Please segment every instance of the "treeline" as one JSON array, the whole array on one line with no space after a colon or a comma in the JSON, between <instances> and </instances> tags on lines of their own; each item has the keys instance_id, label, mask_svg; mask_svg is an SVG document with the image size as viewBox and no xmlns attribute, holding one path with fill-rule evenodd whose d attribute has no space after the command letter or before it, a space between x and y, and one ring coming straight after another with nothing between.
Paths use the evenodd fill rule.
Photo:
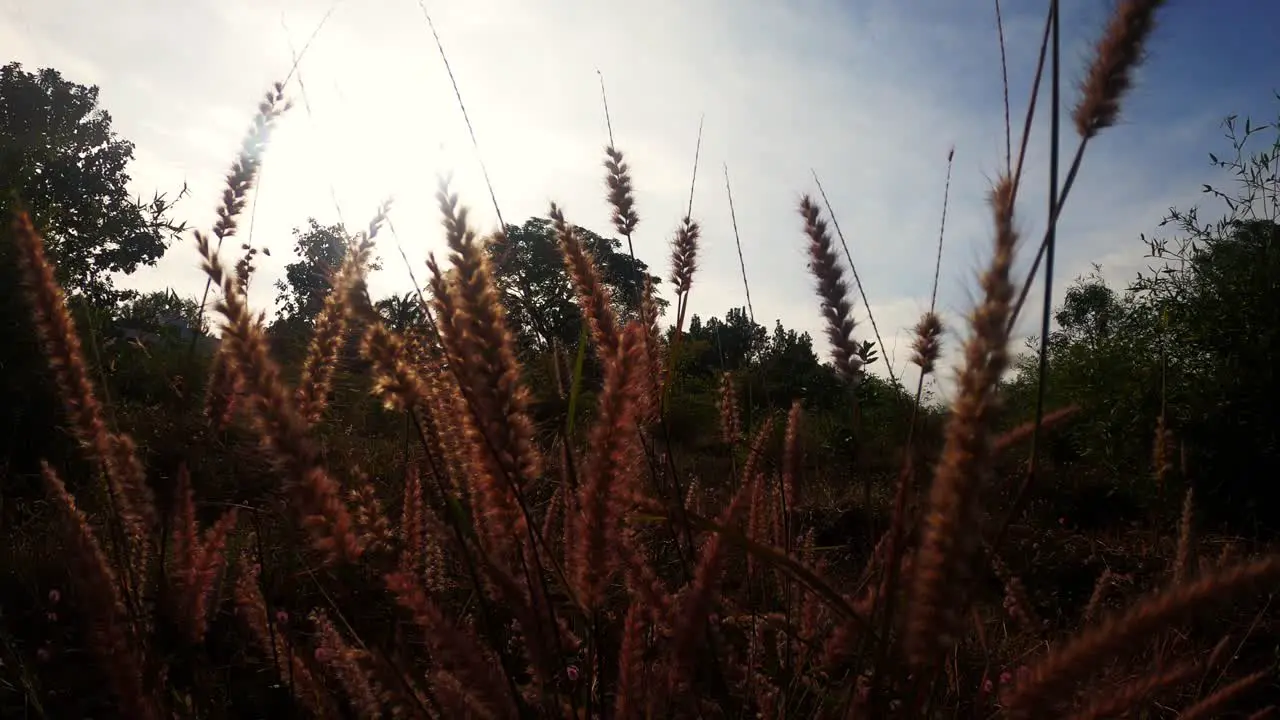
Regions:
<instances>
[{"instance_id":1,"label":"treeline","mask_svg":"<svg viewBox=\"0 0 1280 720\"><path fill-rule=\"evenodd\" d=\"M1280 308L1280 269L1277 246L1277 144L1259 140L1276 126L1228 122L1229 156L1210 160L1236 177L1230 193L1206 185L1206 195L1228 207L1222 219L1205 222L1194 209L1172 211L1162 224L1170 236L1145 239L1153 266L1119 290L1096 273L1076 280L1054 315L1056 327L1048 339L1047 409L1078 405L1079 413L1044 437L1037 498L1048 517L1070 515L1074 522L1138 520L1176 505L1190 485L1205 516L1249 533L1274 524L1265 511L1277 497L1276 308ZM109 114L97 107L97 89L73 84L51 69L29 73L13 62L0 70L0 170L6 184L5 233L12 206L28 207L51 240L49 251L71 299L100 380L120 412L157 425L153 441L162 448L164 432L196 433L209 352L202 305L209 297L137 292L115 286L112 278L154 263L185 228L172 220L175 201L162 193L147 201L129 197L126 186L134 146L111 131ZM866 475L894 474L914 408L914 391L871 374L852 391L835 373L807 333L756 321L746 308L729 308L721 317L691 317L674 353L668 439L706 463L724 457L717 426L727 387L749 425L803 403L812 464L839 497ZM549 219L536 217L512 226L488 247L492 269L538 403L538 415L552 428L567 412L589 413L601 370L585 345L583 323ZM17 278L10 242L0 243L0 322L7 341L0 343L0 403L8 468L24 476L67 441ZM297 364L351 237L350 229L309 219L293 232L294 259L278 282L269 335L286 368ZM634 318L643 285L652 282L662 309L663 280L615 238L576 228L598 263L618 316ZM1035 351L1021 354L1002 390L1006 426L1012 427L1033 417L1040 375ZM392 329L405 333L428 322L420 293L365 299ZM386 426L368 395L355 389L334 406L351 415L346 424L393 439L405 428ZM233 240L241 271L250 279L260 250ZM943 410L924 407L926 431ZM863 347L874 371L879 348ZM345 372L360 372L355 351ZM160 410L181 419L158 420Z\"/></svg>"}]
</instances>

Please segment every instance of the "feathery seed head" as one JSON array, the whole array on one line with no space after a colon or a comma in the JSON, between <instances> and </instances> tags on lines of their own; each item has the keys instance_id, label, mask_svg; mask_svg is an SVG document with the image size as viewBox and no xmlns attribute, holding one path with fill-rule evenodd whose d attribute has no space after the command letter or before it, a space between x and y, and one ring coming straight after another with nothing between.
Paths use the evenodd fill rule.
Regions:
<instances>
[{"instance_id":1,"label":"feathery seed head","mask_svg":"<svg viewBox=\"0 0 1280 720\"><path fill-rule=\"evenodd\" d=\"M697 261L698 243L700 236L700 226L687 215L677 230L672 246L672 281L678 294L688 293L691 287L693 276L697 268Z\"/></svg>"},{"instance_id":2,"label":"feathery seed head","mask_svg":"<svg viewBox=\"0 0 1280 720\"><path fill-rule=\"evenodd\" d=\"M912 361L920 367L923 374L928 374L934 371L940 352L940 339L942 327L939 317L936 313L929 311L922 318L915 328L915 338L912 345L913 352Z\"/></svg>"},{"instance_id":3,"label":"feathery seed head","mask_svg":"<svg viewBox=\"0 0 1280 720\"><path fill-rule=\"evenodd\" d=\"M606 181L608 189L608 200L613 209L612 221L620 234L630 237L638 223L638 217L634 209L634 196L629 166L624 162L622 152L611 146L605 147L606 157L604 164L607 170Z\"/></svg>"},{"instance_id":4,"label":"feathery seed head","mask_svg":"<svg viewBox=\"0 0 1280 720\"><path fill-rule=\"evenodd\" d=\"M816 204L806 195L801 199L799 211L804 221L805 232L809 239L810 269L818 284L817 290L826 324L827 337L832 346L833 359L838 372L848 382L857 383L863 375L863 364L861 348L853 338L855 323L852 316L852 304L849 298L849 289L838 261L831 236Z\"/></svg>"},{"instance_id":5,"label":"feathery seed head","mask_svg":"<svg viewBox=\"0 0 1280 720\"><path fill-rule=\"evenodd\" d=\"M970 318L971 334L964 348L965 363L959 377L959 389L947 426L943 453L935 469L913 582L913 595L907 629L906 648L911 662L918 667L929 665L954 641L972 571L980 514L977 494L991 472L993 453L992 425L997 404L994 390L1007 364L1007 326L1013 289L1009 278L1017 236L1013 229L1013 181L1008 176L1000 178L991 195L995 229L993 257L980 282L985 296Z\"/></svg>"},{"instance_id":6,"label":"feathery seed head","mask_svg":"<svg viewBox=\"0 0 1280 720\"><path fill-rule=\"evenodd\" d=\"M1081 96L1073 112L1073 118L1078 134L1084 138L1092 138L1102 129L1114 125L1119 115L1120 101L1132 85L1132 73L1142 60L1146 42L1154 28L1156 12L1164 4L1164 0L1124 0L1117 5L1104 34L1095 47L1094 59L1081 86Z\"/></svg>"},{"instance_id":7,"label":"feathery seed head","mask_svg":"<svg viewBox=\"0 0 1280 720\"><path fill-rule=\"evenodd\" d=\"M617 319L611 303L611 294L603 279L593 256L584 246L576 229L566 221L562 210L553 202L548 213L558 240L568 274L573 283L578 302L588 322L595 345L598 357L605 359L612 355L619 343L620 333Z\"/></svg>"},{"instance_id":8,"label":"feathery seed head","mask_svg":"<svg viewBox=\"0 0 1280 720\"><path fill-rule=\"evenodd\" d=\"M737 392L732 372L726 372L721 375L719 407L720 412L721 438L726 445L735 445L741 437L741 424Z\"/></svg>"},{"instance_id":9,"label":"feathery seed head","mask_svg":"<svg viewBox=\"0 0 1280 720\"><path fill-rule=\"evenodd\" d=\"M222 201L217 211L217 218L213 230L214 235L221 240L235 234L237 227L237 217L243 211L247 198L260 170L263 155L276 122L280 116L291 107L284 99L282 84L276 82L259 105L257 114L243 140L240 151L226 178Z\"/></svg>"}]
</instances>

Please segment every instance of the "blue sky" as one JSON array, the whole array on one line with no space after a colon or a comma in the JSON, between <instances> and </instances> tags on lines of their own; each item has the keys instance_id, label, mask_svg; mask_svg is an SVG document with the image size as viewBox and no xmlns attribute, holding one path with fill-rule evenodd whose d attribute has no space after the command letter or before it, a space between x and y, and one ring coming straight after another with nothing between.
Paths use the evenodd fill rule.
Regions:
<instances>
[{"instance_id":1,"label":"blue sky","mask_svg":"<svg viewBox=\"0 0 1280 720\"><path fill-rule=\"evenodd\" d=\"M555 199L574 223L609 231L601 163L606 136L596 68L606 77L616 139L633 167L641 223L636 238L637 253L665 277L669 242L687 200L696 131L705 112L705 130L693 213L705 228L700 266L691 309L707 317L744 302L721 170L728 164L757 321L810 330L821 345L819 318L795 204L801 193L814 191L809 169L819 172L845 232L895 368L906 365L910 327L928 305L947 151L956 148L939 303L949 330L946 347L954 356L990 240L984 194L1003 164L1004 129L993 5L989 2L797 0L793 2L538 2L495 0L447 3L425 0L446 46L508 223L541 213ZM290 258L290 230L311 216L360 228L385 196L396 197L393 221L420 278L426 253L442 246L432 195L438 174L453 173L454 186L485 230L497 222L446 74L415 0L340 2L300 65L308 109L297 81L288 88L296 103L268 154L253 224L253 243L273 250L260 266L250 298L261 309L274 307L273 284ZM223 176L262 91L287 73L292 57L334 3L314 0L122 0L109 4L84 0L9 1L0 4L0 46L30 69L53 65L74 81L97 84L120 133L137 144L134 187L140 195L190 184L179 215L198 226L210 225ZM1119 124L1093 142L1061 225L1057 288L1101 262L1105 275L1123 283L1145 264L1139 233L1152 232L1169 207L1199 203L1201 184L1216 181L1206 153L1224 150L1219 122L1229 112L1272 121L1280 108L1272 92L1280 87L1280 4L1258 0L1174 1L1169 3ZM1015 136L1024 112L1045 4L1042 0L1004 0ZM1106 0L1063 2L1064 105L1069 113L1079 76L1110 9ZM185 238L156 266L126 280L132 286L197 295L203 284L192 242ZM1045 125L1036 125L1018 221L1026 237L1038 239L1044 228ZM408 275L389 236L380 248L385 267L371 281L375 294L406 290ZM1063 144L1070 153L1076 138L1067 124Z\"/></svg>"}]
</instances>

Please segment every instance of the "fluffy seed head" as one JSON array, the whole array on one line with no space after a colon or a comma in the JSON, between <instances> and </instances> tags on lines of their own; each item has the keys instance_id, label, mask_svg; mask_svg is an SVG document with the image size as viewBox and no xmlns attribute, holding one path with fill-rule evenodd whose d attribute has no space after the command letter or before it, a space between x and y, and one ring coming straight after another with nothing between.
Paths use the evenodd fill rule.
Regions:
<instances>
[{"instance_id":1,"label":"fluffy seed head","mask_svg":"<svg viewBox=\"0 0 1280 720\"><path fill-rule=\"evenodd\" d=\"M932 311L928 311L922 318L915 328L915 338L912 345L913 351L912 362L919 366L923 374L928 374L934 371L940 352L940 338L942 327L939 317Z\"/></svg>"},{"instance_id":2,"label":"fluffy seed head","mask_svg":"<svg viewBox=\"0 0 1280 720\"><path fill-rule=\"evenodd\" d=\"M1123 0L1115 9L1105 33L1096 46L1094 58L1081 86L1081 97L1073 112L1073 119L1078 133L1085 138L1091 138L1104 128L1114 125L1119 115L1120 101L1132 85L1132 73L1142 60L1145 44L1155 26L1155 16L1158 9L1164 4L1164 0Z\"/></svg>"},{"instance_id":3,"label":"fluffy seed head","mask_svg":"<svg viewBox=\"0 0 1280 720\"><path fill-rule=\"evenodd\" d=\"M687 293L691 287L693 276L697 268L697 257L700 226L686 215L676 233L672 248L672 281L678 294Z\"/></svg>"},{"instance_id":4,"label":"fluffy seed head","mask_svg":"<svg viewBox=\"0 0 1280 720\"><path fill-rule=\"evenodd\" d=\"M828 339L832 346L833 358L837 370L843 378L850 382L857 382L863 374L863 363L859 346L853 338L855 323L852 316L852 303L849 299L849 291L842 268L839 264L830 233L815 203L806 194L800 202L799 211L804 221L804 230L809 239L810 270L819 284L817 289L826 326Z\"/></svg>"},{"instance_id":5,"label":"fluffy seed head","mask_svg":"<svg viewBox=\"0 0 1280 720\"><path fill-rule=\"evenodd\" d=\"M629 237L633 232L639 220L634 208L634 197L631 177L628 165L623 161L623 153L612 146L605 147L606 157L604 164L607 170L606 181L608 189L608 200L613 209L612 221L620 234Z\"/></svg>"}]
</instances>

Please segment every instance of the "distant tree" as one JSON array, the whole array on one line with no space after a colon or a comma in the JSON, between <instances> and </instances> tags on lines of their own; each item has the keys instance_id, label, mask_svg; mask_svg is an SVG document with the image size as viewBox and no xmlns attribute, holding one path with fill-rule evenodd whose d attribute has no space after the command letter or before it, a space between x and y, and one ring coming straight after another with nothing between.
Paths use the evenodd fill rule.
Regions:
<instances>
[{"instance_id":1,"label":"distant tree","mask_svg":"<svg viewBox=\"0 0 1280 720\"><path fill-rule=\"evenodd\" d=\"M581 325L581 315L554 232L548 219L535 217L527 220L522 226L507 225L505 237L500 237L487 246L497 284L511 325L523 349L538 352L547 350L549 342L556 341L571 350L578 344ZM593 255L605 285L609 289L615 311L624 319L634 317L638 298L648 271L647 265L623 251L621 240L603 237L587 229L575 226L585 246ZM648 275L655 288L662 283L659 277ZM667 302L658 298L660 307L665 309Z\"/></svg>"},{"instance_id":2,"label":"distant tree","mask_svg":"<svg viewBox=\"0 0 1280 720\"><path fill-rule=\"evenodd\" d=\"M759 357L760 373L769 397L777 405L784 407L796 399L805 399L810 407L834 407L843 404L844 395L841 391L841 383L831 367L822 363L814 350L812 337L808 334L785 328L779 319L775 324L774 332L760 353Z\"/></svg>"},{"instance_id":3,"label":"distant tree","mask_svg":"<svg viewBox=\"0 0 1280 720\"><path fill-rule=\"evenodd\" d=\"M306 227L294 228L294 251L299 259L285 266L285 276L274 284L277 290L277 319L273 329L277 332L310 330L332 288L332 277L344 261L352 238L342 224L322 225L313 218L309 218ZM379 263L375 258L370 265L370 269L379 269Z\"/></svg>"},{"instance_id":4,"label":"distant tree","mask_svg":"<svg viewBox=\"0 0 1280 720\"><path fill-rule=\"evenodd\" d=\"M427 313L422 301L417 292L412 291L399 295L394 295L375 302L375 308L389 329L402 334L416 328L424 327L428 320Z\"/></svg>"},{"instance_id":5,"label":"distant tree","mask_svg":"<svg viewBox=\"0 0 1280 720\"><path fill-rule=\"evenodd\" d=\"M1082 415L1065 434L1075 452L1093 467L1105 469L1109 475L1143 483L1149 474L1152 433L1160 407L1161 373L1161 331L1159 313L1132 293L1120 294L1107 285L1097 268L1092 274L1077 279L1067 290L1064 301L1054 314L1058 327L1051 333L1048 344L1050 373L1046 399L1050 408L1074 403L1083 407ZM1039 365L1035 355L1028 351L1014 360L1015 377L1007 389L1013 422L1029 419L1034 407Z\"/></svg>"},{"instance_id":6,"label":"distant tree","mask_svg":"<svg viewBox=\"0 0 1280 720\"><path fill-rule=\"evenodd\" d=\"M129 195L127 167L133 157L134 145L112 131L110 114L98 107L99 88L68 82L57 70L45 68L31 74L15 61L0 68L0 189L4 194L4 226L8 228L10 207L15 202L28 209L45 236L47 253L57 266L58 279L67 291L100 307L112 307L120 297L113 287L112 274L132 272L141 266L154 264L164 253L168 239L185 228L168 219L173 203L160 193L147 203Z\"/></svg>"},{"instance_id":7,"label":"distant tree","mask_svg":"<svg viewBox=\"0 0 1280 720\"><path fill-rule=\"evenodd\" d=\"M171 290L142 293L131 293L124 302L119 313L119 323L151 332L156 332L176 321L184 321L192 330L199 329L199 303L197 299L188 297L181 297Z\"/></svg>"},{"instance_id":8,"label":"distant tree","mask_svg":"<svg viewBox=\"0 0 1280 720\"><path fill-rule=\"evenodd\" d=\"M768 344L769 336L767 329L749 319L747 308L729 308L723 320L714 316L704 321L696 314L690 319L683 342L697 343L701 350L692 361L698 372L709 374L723 370L732 371L747 367L755 361Z\"/></svg>"}]
</instances>

